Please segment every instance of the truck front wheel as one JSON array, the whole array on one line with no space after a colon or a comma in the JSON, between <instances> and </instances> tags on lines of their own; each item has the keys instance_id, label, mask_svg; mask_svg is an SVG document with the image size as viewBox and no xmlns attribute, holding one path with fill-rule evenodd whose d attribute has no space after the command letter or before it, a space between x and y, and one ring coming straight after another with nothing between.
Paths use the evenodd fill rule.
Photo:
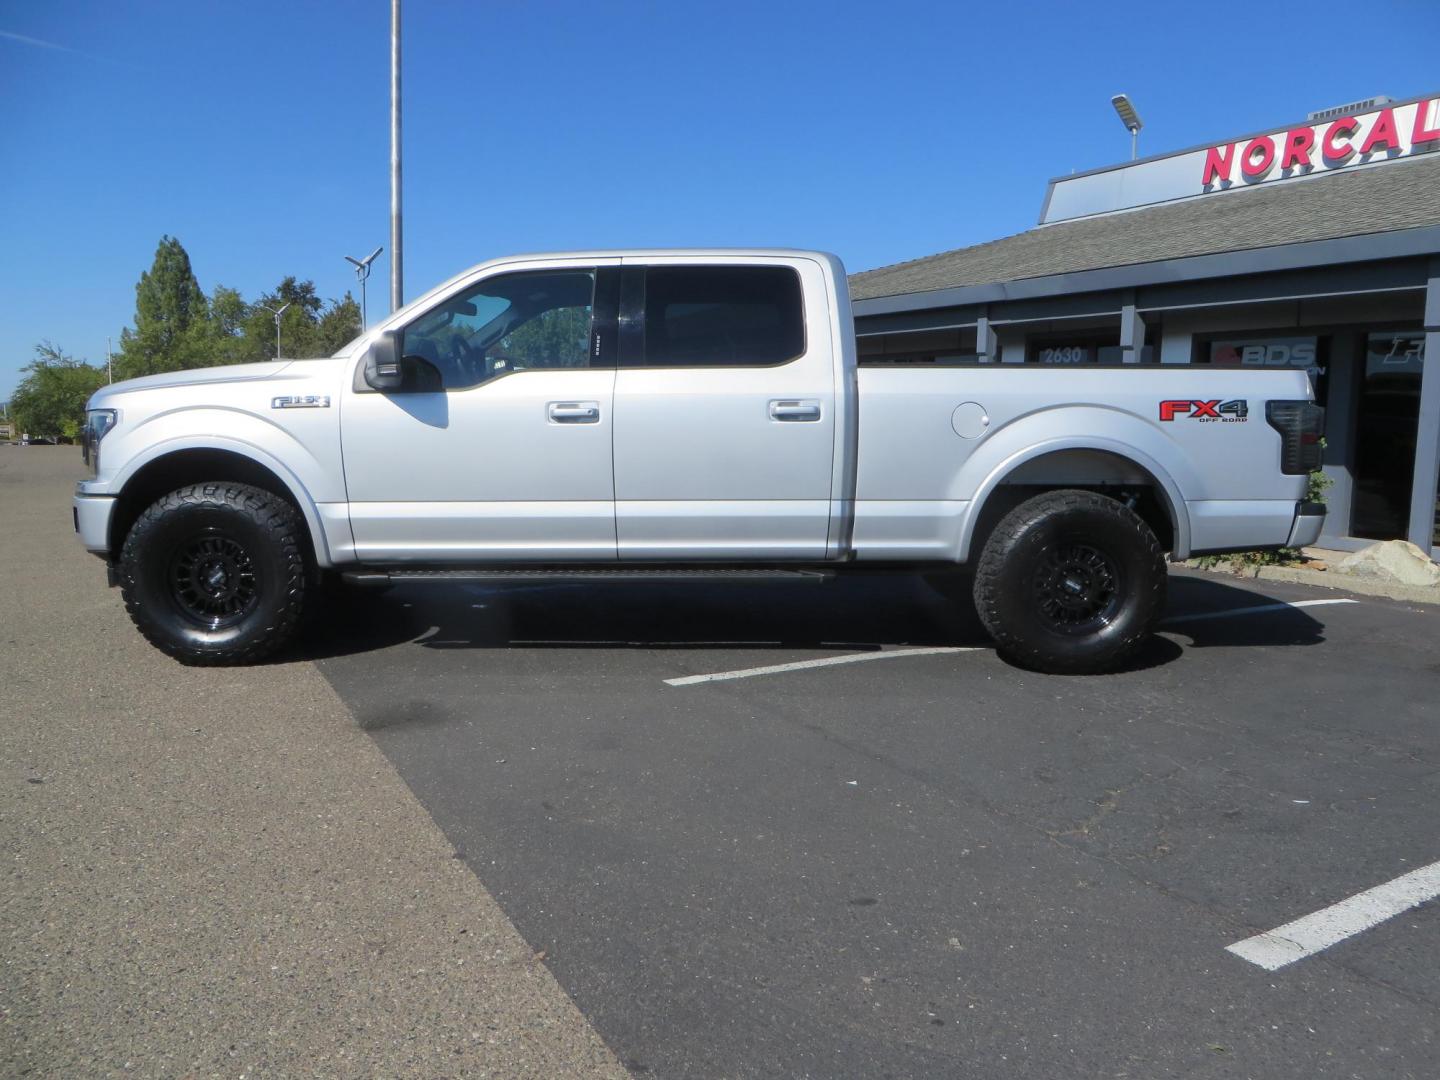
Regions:
<instances>
[{"instance_id":1,"label":"truck front wheel","mask_svg":"<svg viewBox=\"0 0 1440 1080\"><path fill-rule=\"evenodd\" d=\"M120 558L121 589L127 610L139 630L155 647L188 665L240 664L255 661L290 641L300 623L306 593L306 566L302 548L303 527L292 505L267 491L242 483L212 482L183 487L159 499L140 515L126 538Z\"/></svg>"},{"instance_id":2,"label":"truck front wheel","mask_svg":"<svg viewBox=\"0 0 1440 1080\"><path fill-rule=\"evenodd\" d=\"M976 571L974 594L978 614L1002 656L1023 667L1054 674L1087 674L1108 671L1124 664L1153 630L1163 610L1167 578L1164 556L1151 529L1138 515L1117 500L1082 490L1059 490L1032 497L1004 516L987 540Z\"/></svg>"}]
</instances>

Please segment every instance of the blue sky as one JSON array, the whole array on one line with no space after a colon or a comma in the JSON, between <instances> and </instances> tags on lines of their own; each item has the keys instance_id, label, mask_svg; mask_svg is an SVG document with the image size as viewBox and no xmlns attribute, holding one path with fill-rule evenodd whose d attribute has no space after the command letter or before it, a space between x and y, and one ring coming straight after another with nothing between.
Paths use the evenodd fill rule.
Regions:
<instances>
[{"instance_id":1,"label":"blue sky","mask_svg":"<svg viewBox=\"0 0 1440 1080\"><path fill-rule=\"evenodd\" d=\"M1402 98L1439 90L1440 5L1428 0L1366 4L1219 2L1201 4L736 2L517 0L409 0L405 14L406 296L412 296L482 258L523 251L662 244L779 245L831 249L858 270L1006 235L1034 225L1048 177L1125 159L1129 138L1108 104L1112 93L1128 91L1145 121L1141 153L1159 152L1286 124L1313 110L1380 93ZM205 291L225 283L252 299L288 274L314 279L322 296L339 297L355 280L343 258L388 243L388 0L117 4L55 1L0 5L0 400L43 338L95 363L133 317L135 283L164 233L184 242ZM372 320L388 309L388 253L378 259L370 290Z\"/></svg>"}]
</instances>

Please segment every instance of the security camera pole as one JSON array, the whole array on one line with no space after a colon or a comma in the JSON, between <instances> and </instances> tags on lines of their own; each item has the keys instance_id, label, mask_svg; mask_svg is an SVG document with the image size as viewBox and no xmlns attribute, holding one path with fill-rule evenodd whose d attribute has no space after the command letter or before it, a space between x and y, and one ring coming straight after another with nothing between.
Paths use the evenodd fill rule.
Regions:
<instances>
[{"instance_id":1,"label":"security camera pole","mask_svg":"<svg viewBox=\"0 0 1440 1080\"><path fill-rule=\"evenodd\" d=\"M1138 153L1138 134L1143 124L1128 96L1122 93L1112 97L1112 105L1124 125L1130 132L1132 140L1132 160L1136 160Z\"/></svg>"},{"instance_id":2,"label":"security camera pole","mask_svg":"<svg viewBox=\"0 0 1440 1080\"><path fill-rule=\"evenodd\" d=\"M281 354L281 318L284 312L290 306L292 302L287 302L278 311L263 304L259 305L274 316L276 331L276 354L275 358L278 360Z\"/></svg>"},{"instance_id":3,"label":"security camera pole","mask_svg":"<svg viewBox=\"0 0 1440 1080\"><path fill-rule=\"evenodd\" d=\"M401 137L401 0L391 0L391 155L390 162L391 184L390 275L391 313L403 306L402 260Z\"/></svg>"},{"instance_id":4,"label":"security camera pole","mask_svg":"<svg viewBox=\"0 0 1440 1080\"><path fill-rule=\"evenodd\" d=\"M362 334L368 327L368 312L366 300L366 285L373 261L383 251L383 247L377 247L371 254L362 259L357 259L348 255L344 258L355 267L362 294Z\"/></svg>"}]
</instances>

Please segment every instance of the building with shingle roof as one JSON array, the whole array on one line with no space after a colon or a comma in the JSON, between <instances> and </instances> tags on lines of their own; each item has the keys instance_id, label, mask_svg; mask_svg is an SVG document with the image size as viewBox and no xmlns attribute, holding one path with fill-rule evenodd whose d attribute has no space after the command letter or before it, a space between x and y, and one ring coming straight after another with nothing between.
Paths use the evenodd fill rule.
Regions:
<instances>
[{"instance_id":1,"label":"building with shingle roof","mask_svg":"<svg viewBox=\"0 0 1440 1080\"><path fill-rule=\"evenodd\" d=\"M1314 114L1303 123L1049 181L1038 226L1014 235L851 275L861 364L1217 364L1306 367L1328 416L1325 471L1332 481L1324 543L1353 549L1378 539L1407 538L1440 554L1436 507L1440 476L1440 94L1401 102L1379 99L1367 109Z\"/></svg>"}]
</instances>

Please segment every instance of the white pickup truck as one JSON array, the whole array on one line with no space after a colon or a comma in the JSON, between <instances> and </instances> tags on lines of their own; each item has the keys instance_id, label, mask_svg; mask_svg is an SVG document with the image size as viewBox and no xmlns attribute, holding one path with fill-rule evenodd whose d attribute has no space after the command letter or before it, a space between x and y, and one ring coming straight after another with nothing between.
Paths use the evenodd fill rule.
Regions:
<instances>
[{"instance_id":1,"label":"white pickup truck","mask_svg":"<svg viewBox=\"0 0 1440 1080\"><path fill-rule=\"evenodd\" d=\"M292 637L305 607L330 583L829 577L855 569L939 570L974 563L973 594L983 623L1007 658L1044 672L1096 672L1119 666L1153 628L1165 602L1166 556L1311 544L1321 530L1323 507L1304 501L1307 473L1318 466L1322 417L1304 371L1150 365L1088 369L1020 364L858 365L846 274L835 256L788 250L659 250L522 256L484 263L439 286L328 359L194 369L127 381L103 389L90 401L84 449L94 477L77 485L73 522L86 548L104 557L138 628L157 647L187 664L250 662Z\"/></svg>"}]
</instances>

